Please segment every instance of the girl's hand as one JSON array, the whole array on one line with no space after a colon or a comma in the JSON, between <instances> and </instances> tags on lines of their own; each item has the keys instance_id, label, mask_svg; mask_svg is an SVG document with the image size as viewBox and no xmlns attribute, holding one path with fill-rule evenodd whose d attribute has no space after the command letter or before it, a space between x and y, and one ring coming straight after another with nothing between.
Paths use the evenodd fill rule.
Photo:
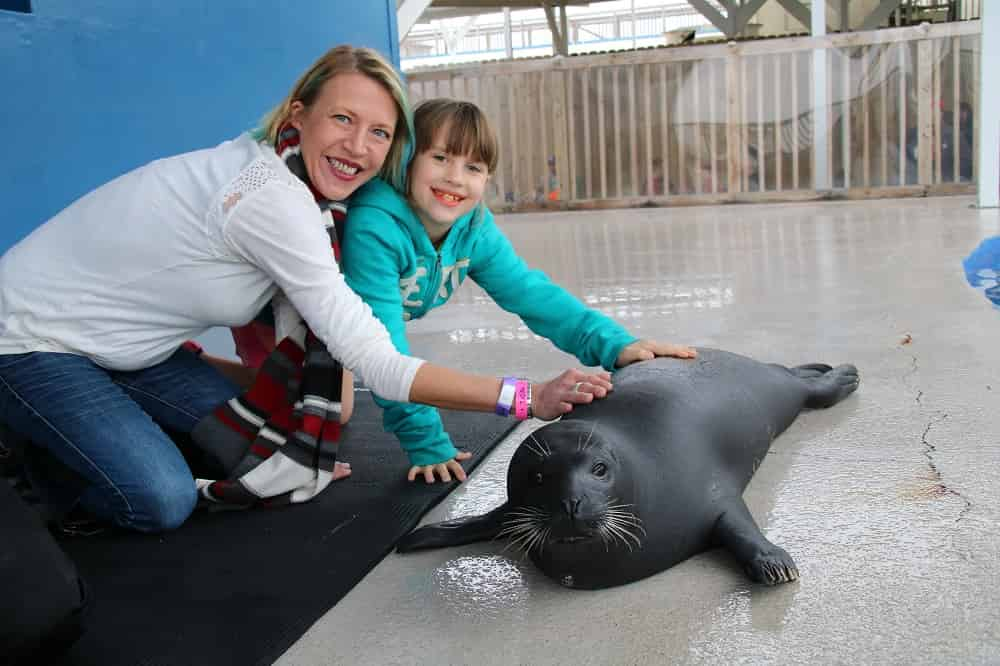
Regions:
<instances>
[{"instance_id":1,"label":"girl's hand","mask_svg":"<svg viewBox=\"0 0 1000 666\"><path fill-rule=\"evenodd\" d=\"M545 420L551 420L571 411L574 404L585 404L606 396L612 390L611 375L603 371L591 374L572 369L565 371L555 379L532 386L532 412L535 417Z\"/></svg>"},{"instance_id":2,"label":"girl's hand","mask_svg":"<svg viewBox=\"0 0 1000 666\"><path fill-rule=\"evenodd\" d=\"M462 481L466 480L466 474L460 462L468 459L472 457L471 452L462 451L458 453L454 459L445 462L432 465L420 466L412 466L409 470L407 477L408 481L414 481L417 477L422 475L427 484L431 484L435 482L438 475L443 482L450 482L453 474L457 480Z\"/></svg>"},{"instance_id":3,"label":"girl's hand","mask_svg":"<svg viewBox=\"0 0 1000 666\"><path fill-rule=\"evenodd\" d=\"M694 358L698 355L694 348L682 345L663 343L652 340L638 340L623 348L616 360L615 367L623 367L634 362L649 360L659 356L667 356L688 359Z\"/></svg>"}]
</instances>

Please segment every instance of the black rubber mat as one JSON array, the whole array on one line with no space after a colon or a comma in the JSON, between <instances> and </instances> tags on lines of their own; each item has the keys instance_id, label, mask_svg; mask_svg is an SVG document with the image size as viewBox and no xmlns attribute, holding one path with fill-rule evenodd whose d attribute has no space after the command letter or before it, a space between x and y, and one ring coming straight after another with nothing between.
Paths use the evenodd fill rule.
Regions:
<instances>
[{"instance_id":1,"label":"black rubber mat","mask_svg":"<svg viewBox=\"0 0 1000 666\"><path fill-rule=\"evenodd\" d=\"M118 533L95 537L67 539L61 543L91 587L93 602L87 630L62 663L95 665L136 664L270 664L368 573L419 520L456 485L411 483L404 480L408 463L394 436L382 432L381 414L369 396L358 394L352 422L345 428L338 458L352 463L352 477L332 484L313 502L273 509L196 514L178 531L156 536ZM512 429L512 422L493 415L442 411L443 420L456 445L475 454L464 466L469 471Z\"/></svg>"}]
</instances>

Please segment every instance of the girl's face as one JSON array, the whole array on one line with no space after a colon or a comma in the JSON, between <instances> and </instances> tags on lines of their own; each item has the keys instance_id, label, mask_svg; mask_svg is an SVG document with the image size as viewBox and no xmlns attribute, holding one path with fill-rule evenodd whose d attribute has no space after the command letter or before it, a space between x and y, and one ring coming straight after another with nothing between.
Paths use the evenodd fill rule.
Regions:
<instances>
[{"instance_id":1,"label":"girl's face","mask_svg":"<svg viewBox=\"0 0 1000 666\"><path fill-rule=\"evenodd\" d=\"M430 148L420 153L414 158L410 171L410 202L432 241L436 244L443 238L458 219L469 212L481 201L489 175L487 164L468 155L462 156L447 153L444 148L447 127L437 132Z\"/></svg>"},{"instance_id":2,"label":"girl's face","mask_svg":"<svg viewBox=\"0 0 1000 666\"><path fill-rule=\"evenodd\" d=\"M324 197L333 200L344 200L362 185L378 174L389 152L398 116L396 104L389 92L378 82L361 73L353 72L335 75L323 85L313 104L308 107L297 101L292 104L291 124L299 131L302 157L312 184Z\"/></svg>"}]
</instances>

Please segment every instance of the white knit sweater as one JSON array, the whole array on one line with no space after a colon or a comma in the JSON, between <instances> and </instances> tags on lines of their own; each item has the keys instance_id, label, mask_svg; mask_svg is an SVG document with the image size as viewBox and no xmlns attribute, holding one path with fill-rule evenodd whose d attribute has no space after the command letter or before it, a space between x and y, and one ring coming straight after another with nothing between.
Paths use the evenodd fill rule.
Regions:
<instances>
[{"instance_id":1,"label":"white knit sweater","mask_svg":"<svg viewBox=\"0 0 1000 666\"><path fill-rule=\"evenodd\" d=\"M397 353L385 329L362 300L347 287L332 254L329 240L312 193L269 148L244 135L216 147L159 160L124 175L80 198L0 257L0 354L46 351L80 354L109 369L130 370L148 367L164 360L185 341L214 326L245 325L280 288L330 352L380 396L406 401L414 375L423 361Z\"/></svg>"}]
</instances>

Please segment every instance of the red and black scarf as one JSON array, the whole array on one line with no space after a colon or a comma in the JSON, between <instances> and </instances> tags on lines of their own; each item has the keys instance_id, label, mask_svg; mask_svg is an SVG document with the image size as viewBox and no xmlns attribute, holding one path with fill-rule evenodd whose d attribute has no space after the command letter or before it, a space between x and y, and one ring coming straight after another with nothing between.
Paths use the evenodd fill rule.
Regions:
<instances>
[{"instance_id":1,"label":"red and black scarf","mask_svg":"<svg viewBox=\"0 0 1000 666\"><path fill-rule=\"evenodd\" d=\"M279 333L287 334L265 360L250 390L225 402L198 423L192 433L193 441L218 479L197 479L200 496L204 504L246 507L262 503L269 505L307 501L323 490L332 480L339 441L343 368L329 353L324 345L306 326L287 300L279 296L272 303L275 319L287 322L291 316L297 325L292 333L287 325L278 327ZM343 203L323 198L310 182L301 154L298 131L286 125L280 132L275 150L292 172L309 186L321 211L335 258L340 260L340 241L347 208Z\"/></svg>"}]
</instances>

